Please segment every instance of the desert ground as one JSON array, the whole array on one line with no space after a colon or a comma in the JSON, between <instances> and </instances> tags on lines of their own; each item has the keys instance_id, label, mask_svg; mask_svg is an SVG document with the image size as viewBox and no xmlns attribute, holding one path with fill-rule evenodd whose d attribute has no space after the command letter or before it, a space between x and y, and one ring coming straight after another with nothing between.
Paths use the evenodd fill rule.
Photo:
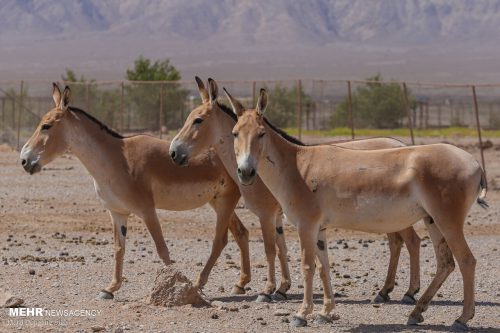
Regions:
<instances>
[{"instance_id":1,"label":"desert ground","mask_svg":"<svg viewBox=\"0 0 500 333\"><path fill-rule=\"evenodd\" d=\"M62 156L34 176L27 175L20 165L17 152L4 147L0 153L0 292L22 298L24 306L60 310L98 309L99 315L83 317L57 317L48 321L12 322L7 308L0 311L0 332L262 332L266 331L317 332L445 332L462 311L462 281L458 266L444 284L424 315L425 321L416 328L404 325L413 306L399 303L409 283L409 264L407 251L403 249L397 275L397 284L388 303L374 306L370 301L383 284L389 258L386 236L333 229L328 230L328 252L330 257L332 282L336 293L336 308L333 312L340 317L331 324L317 325L310 319L308 328L290 328L289 322L300 305L303 293L298 240L295 228L286 222L285 232L293 284L289 292L289 301L257 304L254 300L265 282L266 264L262 240L257 218L241 206L236 212L250 232L252 278L245 295L232 296L230 292L239 274L239 252L231 236L203 291L214 306L197 308L188 305L168 308L150 305L146 302L158 270L163 267L145 225L133 216L129 221L124 269L125 281L113 300L96 300L97 293L110 282L113 267L112 226L108 215L97 200L92 179L77 159L69 154ZM490 207L487 211L474 204L466 221L465 232L470 246L478 262L476 272L476 315L469 323L474 332L500 332L500 142L494 142L494 146L485 151L490 189L487 197ZM159 211L161 225L172 257L180 269L189 279L194 280L208 257L215 226L215 215L207 205L196 210L181 212ZM421 246L421 295L435 272L435 261L432 245L421 221L415 227L423 240ZM319 312L322 299L321 282L315 274L315 310ZM279 266L277 261L277 276L279 284Z\"/></svg>"}]
</instances>

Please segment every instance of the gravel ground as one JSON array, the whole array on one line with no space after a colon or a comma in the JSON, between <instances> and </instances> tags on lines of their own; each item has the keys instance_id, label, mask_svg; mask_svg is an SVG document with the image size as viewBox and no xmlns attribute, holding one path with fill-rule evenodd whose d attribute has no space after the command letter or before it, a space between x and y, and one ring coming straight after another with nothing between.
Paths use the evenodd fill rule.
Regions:
<instances>
[{"instance_id":1,"label":"gravel ground","mask_svg":"<svg viewBox=\"0 0 500 333\"><path fill-rule=\"evenodd\" d=\"M6 309L0 310L0 332L166 332L227 332L282 331L313 332L414 332L447 331L451 323L460 315L462 307L462 281L458 268L451 274L424 315L426 321L417 328L404 326L413 306L399 304L409 282L409 264L407 252L403 250L397 277L397 285L388 304L374 305L369 302L383 284L389 252L385 236L330 229L328 249L331 263L331 276L337 294L335 311L341 318L330 325L315 326L310 319L310 328L292 329L288 322L301 303L302 293L298 243L295 229L289 225L285 227L293 283L289 301L269 304L254 303L257 293L265 284L266 264L257 218L244 209L238 209L238 214L251 233L252 280L246 295L232 297L229 292L239 276L239 255L236 244L231 239L214 269L204 290L205 295L216 304L211 308L194 308L190 306L164 308L146 304L145 300L151 289L157 270L163 268L146 228L136 217L130 220L124 269L125 282L113 301L96 300L96 294L110 281L113 264L111 221L96 199L91 178L74 156L66 155L56 160L36 176L26 175L18 163L18 153L0 151L0 291L22 298L26 307L41 307L53 310L75 310L86 309L99 311L96 316L39 318L30 317L30 322L13 325ZM476 205L471 211L466 224L466 236L478 262L476 272L476 315L469 325L477 332L500 332L500 256L499 191L490 190L487 198L491 207L487 212ZM207 206L192 211L182 212L160 212L161 223L172 257L186 276L194 280L208 257L216 218ZM423 239L421 251L421 269L422 289L427 286L436 268L432 247L421 222L415 226ZM489 149L487 153L488 176L493 188L500 174L500 150ZM319 311L322 300L320 279L315 274L315 310Z\"/></svg>"}]
</instances>

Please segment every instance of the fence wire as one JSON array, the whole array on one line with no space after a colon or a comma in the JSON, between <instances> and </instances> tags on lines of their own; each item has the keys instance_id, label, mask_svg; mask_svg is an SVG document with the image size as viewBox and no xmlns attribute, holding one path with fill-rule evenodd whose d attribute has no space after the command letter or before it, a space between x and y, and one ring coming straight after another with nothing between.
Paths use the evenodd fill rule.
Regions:
<instances>
[{"instance_id":1,"label":"fence wire","mask_svg":"<svg viewBox=\"0 0 500 333\"><path fill-rule=\"evenodd\" d=\"M300 137L305 134L312 136L335 136L345 139L373 136L382 133L400 138L409 144L450 141L473 135L478 145L481 160L485 168L483 152L484 142L497 134L500 127L500 84L465 85L411 82L351 80L296 80L242 81L218 81L219 88L225 87L247 107L255 106L259 88L266 88L269 94L269 105L267 115L270 121ZM83 109L113 128L123 133L146 132L160 136L177 131L183 124L188 112L201 103L195 81L160 82L130 81L93 81L84 83L78 82L60 82L61 86L67 84L72 88L71 106ZM6 143L19 149L29 137L44 114L54 107L51 82L39 80L0 81L0 143Z\"/></svg>"}]
</instances>

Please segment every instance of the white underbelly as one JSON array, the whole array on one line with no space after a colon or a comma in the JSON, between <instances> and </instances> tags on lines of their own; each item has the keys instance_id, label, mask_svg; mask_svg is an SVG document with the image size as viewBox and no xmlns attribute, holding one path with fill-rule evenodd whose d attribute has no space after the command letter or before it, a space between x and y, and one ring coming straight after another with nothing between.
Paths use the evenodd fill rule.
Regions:
<instances>
[{"instance_id":1,"label":"white underbelly","mask_svg":"<svg viewBox=\"0 0 500 333\"><path fill-rule=\"evenodd\" d=\"M417 201L410 198L366 197L358 197L348 209L327 209L323 217L323 224L330 226L361 231L377 233L384 233L395 232L407 228L427 215L423 208L419 205Z\"/></svg>"},{"instance_id":2,"label":"white underbelly","mask_svg":"<svg viewBox=\"0 0 500 333\"><path fill-rule=\"evenodd\" d=\"M153 192L155 207L159 209L178 211L188 210L201 207L215 197L220 190L218 182L204 182L197 184L179 184L168 186L153 185Z\"/></svg>"}]
</instances>

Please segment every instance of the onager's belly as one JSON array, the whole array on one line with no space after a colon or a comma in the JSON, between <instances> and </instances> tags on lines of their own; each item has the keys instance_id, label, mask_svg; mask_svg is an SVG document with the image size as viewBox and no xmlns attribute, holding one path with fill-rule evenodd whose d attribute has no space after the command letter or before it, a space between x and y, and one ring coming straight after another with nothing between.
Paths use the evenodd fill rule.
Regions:
<instances>
[{"instance_id":1,"label":"onager's belly","mask_svg":"<svg viewBox=\"0 0 500 333\"><path fill-rule=\"evenodd\" d=\"M219 181L205 181L197 183L192 183L182 182L169 184L168 186L156 183L152 185L155 207L159 209L178 211L188 210L200 207L208 202L221 191L221 187Z\"/></svg>"},{"instance_id":2,"label":"onager's belly","mask_svg":"<svg viewBox=\"0 0 500 333\"><path fill-rule=\"evenodd\" d=\"M382 196L378 197L368 196L359 196L349 204L333 204L328 207L323 218L325 225L374 233L386 233L399 231L408 227L415 223L427 215L424 209L419 205L417 201L411 198L399 198Z\"/></svg>"}]
</instances>

